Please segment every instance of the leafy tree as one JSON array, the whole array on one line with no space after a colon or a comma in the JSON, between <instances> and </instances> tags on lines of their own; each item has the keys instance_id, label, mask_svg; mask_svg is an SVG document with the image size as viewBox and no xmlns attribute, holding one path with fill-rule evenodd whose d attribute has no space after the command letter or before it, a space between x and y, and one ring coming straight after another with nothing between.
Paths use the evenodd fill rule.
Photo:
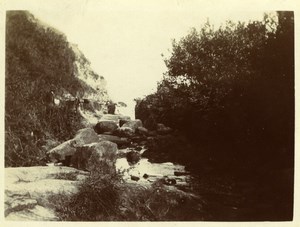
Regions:
<instances>
[{"instance_id":1,"label":"leafy tree","mask_svg":"<svg viewBox=\"0 0 300 227\"><path fill-rule=\"evenodd\" d=\"M293 36L293 14L289 12L278 12L277 19L266 14L263 21L254 21L247 24L228 22L216 30L207 22L200 31L192 29L189 34L178 41L173 41L171 55L165 62L168 69L163 80L159 84L156 92L138 103L136 110L136 116L148 123L150 127L154 128L156 123L161 122L185 132L198 146L206 149L208 155L223 162L227 159L236 163L240 162L243 166L247 161L249 166L270 160L274 161L273 165L283 164L291 165L291 159L293 152L294 98L293 83L294 79ZM203 149L199 148L203 154ZM270 159L273 154L274 159Z\"/></svg>"},{"instance_id":2,"label":"leafy tree","mask_svg":"<svg viewBox=\"0 0 300 227\"><path fill-rule=\"evenodd\" d=\"M237 182L246 181L256 189L245 198L251 202L251 208L257 215L251 216L252 220L256 218L260 220L292 220L293 214L294 132L294 21L293 12L277 12L277 17L272 17L266 14L263 21L254 21L247 24L227 22L225 26L215 29L207 22L200 31L194 29L179 41L174 41L171 56L165 60L168 70L165 74L163 79L158 85L157 92L138 102L136 108L136 116L155 128L156 123L163 123L177 129L186 134L193 145L192 149L172 149L170 157L185 157L185 164L202 174L205 170L203 166L210 166L215 173L233 176ZM175 152L185 152L185 155L172 154ZM260 203L270 207L262 209Z\"/></svg>"}]
</instances>

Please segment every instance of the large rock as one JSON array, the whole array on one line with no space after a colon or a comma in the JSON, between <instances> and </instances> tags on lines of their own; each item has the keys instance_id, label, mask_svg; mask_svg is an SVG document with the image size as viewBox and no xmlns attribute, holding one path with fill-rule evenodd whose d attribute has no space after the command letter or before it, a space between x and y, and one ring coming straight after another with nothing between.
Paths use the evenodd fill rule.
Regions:
<instances>
[{"instance_id":1,"label":"large rock","mask_svg":"<svg viewBox=\"0 0 300 227\"><path fill-rule=\"evenodd\" d=\"M117 130L116 130L115 134L119 135L117 136L126 137L131 137L135 135L133 134L135 134L133 129L129 127L122 126L122 127Z\"/></svg>"},{"instance_id":2,"label":"large rock","mask_svg":"<svg viewBox=\"0 0 300 227\"><path fill-rule=\"evenodd\" d=\"M119 119L119 126L121 127L126 123L130 121L131 120L125 120L121 119L120 121Z\"/></svg>"},{"instance_id":3,"label":"large rock","mask_svg":"<svg viewBox=\"0 0 300 227\"><path fill-rule=\"evenodd\" d=\"M138 127L142 127L143 125L141 120L138 119L136 120L129 121L123 124L121 128L126 128L124 127L130 128L132 129L134 133L135 133L135 132Z\"/></svg>"},{"instance_id":4,"label":"large rock","mask_svg":"<svg viewBox=\"0 0 300 227\"><path fill-rule=\"evenodd\" d=\"M119 119L119 116L118 115L110 114L105 114L101 117L100 122L103 121L113 121L117 123L118 123Z\"/></svg>"},{"instance_id":5,"label":"large rock","mask_svg":"<svg viewBox=\"0 0 300 227\"><path fill-rule=\"evenodd\" d=\"M126 158L129 164L134 164L138 163L138 162L141 158L141 157L140 153L133 151L131 151L126 154Z\"/></svg>"},{"instance_id":6,"label":"large rock","mask_svg":"<svg viewBox=\"0 0 300 227\"><path fill-rule=\"evenodd\" d=\"M129 116L126 116L120 115L119 120L119 126L121 127L126 123L132 120L131 119Z\"/></svg>"},{"instance_id":7,"label":"large rock","mask_svg":"<svg viewBox=\"0 0 300 227\"><path fill-rule=\"evenodd\" d=\"M99 122L98 122L94 128L95 132L99 134L100 134L108 132L112 133L118 129L118 124L114 121L101 121Z\"/></svg>"},{"instance_id":8,"label":"large rock","mask_svg":"<svg viewBox=\"0 0 300 227\"><path fill-rule=\"evenodd\" d=\"M116 136L112 135L108 135L100 134L99 136L98 134L99 141L109 141L117 144L118 145L122 146L123 145L129 145L130 143L130 141L126 138Z\"/></svg>"},{"instance_id":9,"label":"large rock","mask_svg":"<svg viewBox=\"0 0 300 227\"><path fill-rule=\"evenodd\" d=\"M90 171L94 171L98 169L99 168L108 168L106 172L106 173L110 173L111 171L115 171L115 163L117 156L117 144L113 143L109 141L100 141L102 142L85 145L77 149L75 154L72 156L71 161L71 166L75 167L76 168Z\"/></svg>"},{"instance_id":10,"label":"large rock","mask_svg":"<svg viewBox=\"0 0 300 227\"><path fill-rule=\"evenodd\" d=\"M117 123L121 120L129 121L131 120L129 116L120 115L110 114L105 114L101 117L100 121L115 121Z\"/></svg>"},{"instance_id":11,"label":"large rock","mask_svg":"<svg viewBox=\"0 0 300 227\"><path fill-rule=\"evenodd\" d=\"M145 136L149 135L149 133L148 129L147 129L144 127L138 127L137 130L138 134Z\"/></svg>"},{"instance_id":12,"label":"large rock","mask_svg":"<svg viewBox=\"0 0 300 227\"><path fill-rule=\"evenodd\" d=\"M91 128L85 128L80 130L79 130L75 136L73 140L75 141L76 146L80 146L86 144L93 143L99 141L99 138L97 133Z\"/></svg>"},{"instance_id":13,"label":"large rock","mask_svg":"<svg viewBox=\"0 0 300 227\"><path fill-rule=\"evenodd\" d=\"M6 220L29 221L29 220L42 221L47 221L58 220L54 211L49 205L53 202L50 198L56 195L72 195L78 191L77 187L79 182L80 182L87 177L88 173L68 167L60 167L54 166L48 167L44 166L42 167L29 167L7 168L5 170L5 216Z\"/></svg>"},{"instance_id":14,"label":"large rock","mask_svg":"<svg viewBox=\"0 0 300 227\"><path fill-rule=\"evenodd\" d=\"M72 139L72 140L65 141L65 142L61 144L47 152L47 153L49 157L52 162L57 162L65 160L67 156L72 156L76 151L76 145L75 147L76 142Z\"/></svg>"},{"instance_id":15,"label":"large rock","mask_svg":"<svg viewBox=\"0 0 300 227\"><path fill-rule=\"evenodd\" d=\"M96 132L91 128L86 128L78 131L74 138L63 143L59 145L47 152L51 161L55 162L62 161L66 160L66 157L71 156L76 152L76 148L85 144L87 144L100 141L99 140L99 138Z\"/></svg>"}]
</instances>

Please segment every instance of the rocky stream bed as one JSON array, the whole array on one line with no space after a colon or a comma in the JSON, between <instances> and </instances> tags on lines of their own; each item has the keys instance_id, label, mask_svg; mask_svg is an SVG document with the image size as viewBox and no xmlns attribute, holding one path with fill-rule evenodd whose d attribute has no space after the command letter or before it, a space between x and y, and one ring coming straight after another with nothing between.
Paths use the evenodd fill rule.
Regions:
<instances>
[{"instance_id":1,"label":"rocky stream bed","mask_svg":"<svg viewBox=\"0 0 300 227\"><path fill-rule=\"evenodd\" d=\"M77 193L78 185L88 177L93 168L98 168L95 164L95 160L104 160L121 175L124 182L134 185L147 187L158 181L170 190L180 191L184 195L199 201L197 208L193 210L193 220L213 220L217 221L232 220L249 220L249 217L254 217L258 220L271 210L275 212L281 209L275 209L276 204L283 204L275 195L264 193L270 189L268 184L262 184L258 181L250 181L242 178L238 179L227 173L215 172L204 170L196 173L187 169L184 165L173 162L163 152L155 155L165 156L157 162L149 154L149 141L173 134L170 128L160 125L157 131L152 132L143 127L141 121L130 119L121 115L104 115L94 127L89 127L79 130L75 137L51 149L48 153L49 161L46 166L5 168L5 214L6 220L27 220L48 221L59 220L53 208L50 204L51 195L71 195ZM266 195L275 197L269 200ZM278 190L284 191L284 187L280 187Z\"/></svg>"}]
</instances>

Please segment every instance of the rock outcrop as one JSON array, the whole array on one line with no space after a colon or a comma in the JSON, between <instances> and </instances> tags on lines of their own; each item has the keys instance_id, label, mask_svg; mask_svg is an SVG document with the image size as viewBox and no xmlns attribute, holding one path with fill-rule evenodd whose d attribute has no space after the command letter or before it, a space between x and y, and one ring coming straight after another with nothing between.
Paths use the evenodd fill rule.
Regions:
<instances>
[{"instance_id":1,"label":"rock outcrop","mask_svg":"<svg viewBox=\"0 0 300 227\"><path fill-rule=\"evenodd\" d=\"M7 168L5 170L5 214L6 220L16 220L20 221L22 220L27 221L31 220L38 221L49 221L58 220L54 212L49 204L55 203L55 201L51 201L52 196L61 194L70 195L77 192L77 187L79 182L86 178L88 173L83 171L68 167L50 166L43 167L29 167Z\"/></svg>"},{"instance_id":2,"label":"rock outcrop","mask_svg":"<svg viewBox=\"0 0 300 227\"><path fill-rule=\"evenodd\" d=\"M53 162L57 162L61 161L66 160L66 157L74 155L76 151L77 147L83 146L83 145L92 143L100 141L100 140L97 134L92 128L86 128L79 130L73 139L67 141L61 144L47 152L51 161Z\"/></svg>"}]
</instances>

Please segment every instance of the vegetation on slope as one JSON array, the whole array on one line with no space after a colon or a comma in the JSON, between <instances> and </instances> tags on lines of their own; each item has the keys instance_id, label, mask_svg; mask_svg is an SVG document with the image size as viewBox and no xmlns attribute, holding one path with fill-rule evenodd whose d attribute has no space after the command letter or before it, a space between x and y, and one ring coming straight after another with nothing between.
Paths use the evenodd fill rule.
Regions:
<instances>
[{"instance_id":1,"label":"vegetation on slope","mask_svg":"<svg viewBox=\"0 0 300 227\"><path fill-rule=\"evenodd\" d=\"M52 28L44 25L31 14L26 11L7 11L6 32L6 73L5 77L6 81L5 108L5 166L29 166L42 164L45 156L45 149L49 148L54 141L58 142L66 140L73 136L76 131L81 127L81 123L80 115L64 102L58 107L49 101L49 96L53 91L56 96L62 96L68 94L74 97L83 97L85 92L93 92L93 89L75 76L77 71L74 63L77 56L63 34ZM85 59L81 56L83 62Z\"/></svg>"}]
</instances>

